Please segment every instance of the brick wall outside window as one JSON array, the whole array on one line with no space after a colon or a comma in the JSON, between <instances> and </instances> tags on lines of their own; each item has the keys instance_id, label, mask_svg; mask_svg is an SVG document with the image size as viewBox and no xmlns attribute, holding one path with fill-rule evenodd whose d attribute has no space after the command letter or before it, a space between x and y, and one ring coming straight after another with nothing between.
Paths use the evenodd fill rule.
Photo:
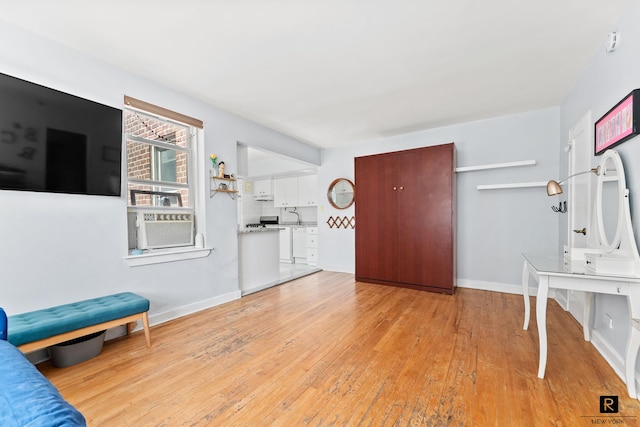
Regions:
<instances>
[{"instance_id":1,"label":"brick wall outside window","mask_svg":"<svg viewBox=\"0 0 640 427\"><path fill-rule=\"evenodd\" d=\"M156 141L160 141L182 147L187 147L189 128L161 120L133 111L125 111L125 134ZM157 179L153 174L152 146L127 139L127 175L129 179L144 180ZM176 182L188 184L188 170L187 166L188 158L185 151L176 151ZM190 206L188 189L169 189L129 183L129 189L149 190L173 192L178 191L181 195L184 208ZM151 196L145 195L136 195L136 206L151 206ZM128 204L131 205L131 197L128 190Z\"/></svg>"}]
</instances>

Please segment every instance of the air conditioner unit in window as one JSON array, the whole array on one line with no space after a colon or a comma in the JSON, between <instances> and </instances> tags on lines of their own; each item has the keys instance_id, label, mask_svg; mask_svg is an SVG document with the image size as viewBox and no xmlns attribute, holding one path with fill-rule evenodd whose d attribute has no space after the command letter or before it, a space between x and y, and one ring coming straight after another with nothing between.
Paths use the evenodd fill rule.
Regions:
<instances>
[{"instance_id":1,"label":"air conditioner unit in window","mask_svg":"<svg viewBox=\"0 0 640 427\"><path fill-rule=\"evenodd\" d=\"M192 211L149 210L141 210L136 212L137 246L140 249L150 249L185 246L192 246L194 243L194 215Z\"/></svg>"}]
</instances>

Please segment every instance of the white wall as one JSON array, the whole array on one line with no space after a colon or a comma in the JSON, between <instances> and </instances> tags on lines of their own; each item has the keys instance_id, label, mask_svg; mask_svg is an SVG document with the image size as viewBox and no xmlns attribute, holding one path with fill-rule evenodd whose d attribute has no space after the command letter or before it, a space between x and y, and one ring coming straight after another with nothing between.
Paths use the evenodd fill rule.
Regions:
<instances>
[{"instance_id":1,"label":"white wall","mask_svg":"<svg viewBox=\"0 0 640 427\"><path fill-rule=\"evenodd\" d=\"M578 80L569 96L561 108L561 141L566 139L570 129L585 112L591 110L593 122L597 120L632 90L640 87L640 58L638 54L640 47L640 29L637 24L640 20L640 2L629 2L629 7L616 27L609 29L620 31L620 45L613 53L606 53L604 47L608 34L602 34L603 45L594 52L594 56ZM620 355L624 354L629 327L626 297L597 295L591 321L594 328L594 344L620 369ZM640 170L638 160L640 156L640 138L636 137L616 147L622 158L626 171L627 184L630 191L630 201L636 241L640 243L640 230L638 212L640 212ZM563 215L560 219L560 245L564 244L566 237L567 218ZM561 169L560 176L566 176L567 161L565 152L558 148ZM608 329L606 314L614 318L614 329ZM600 157L592 157L592 165L596 165ZM640 361L635 367L640 370Z\"/></svg>"},{"instance_id":2,"label":"white wall","mask_svg":"<svg viewBox=\"0 0 640 427\"><path fill-rule=\"evenodd\" d=\"M557 152L559 129L559 108L553 108L527 113L468 123L372 141L355 146L325 150L323 154L323 165L319 170L319 255L319 266L325 269L354 272L354 230L330 229L326 223L329 216L354 216L354 206L344 211L331 208L326 199L326 189L335 178L342 177L354 179L354 158L363 155L455 142L457 150L457 167L529 160L536 160L536 166L457 173L457 276L459 285L483 288L501 288L519 291L522 263L521 252L548 252L556 250L558 231L557 214L550 209L551 203L543 187L478 191L476 185L549 180L557 176L558 166ZM355 182L356 203L359 183Z\"/></svg>"},{"instance_id":3,"label":"white wall","mask_svg":"<svg viewBox=\"0 0 640 427\"><path fill-rule=\"evenodd\" d=\"M151 300L151 321L165 320L239 296L236 221L236 203L224 195L208 198L208 180L202 176L205 205L206 244L215 248L207 258L130 268L124 261L127 251L126 198L87 196L9 191L0 191L0 264L2 268L2 285L0 289L0 305L10 314L122 291L137 292ZM322 154L315 148L139 77L0 21L0 38L12 42L0 44L0 69L8 74L121 109L124 94L203 120L205 124L201 166L208 170L210 153L216 153L226 164L229 172L234 172L236 163L236 142L241 141L318 165Z\"/></svg>"}]
</instances>

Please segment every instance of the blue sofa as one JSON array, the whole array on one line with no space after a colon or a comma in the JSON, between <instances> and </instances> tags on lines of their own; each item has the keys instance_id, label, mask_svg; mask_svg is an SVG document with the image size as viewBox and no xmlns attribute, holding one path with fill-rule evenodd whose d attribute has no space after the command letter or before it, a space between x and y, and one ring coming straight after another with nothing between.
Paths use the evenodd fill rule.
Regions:
<instances>
[{"instance_id":1,"label":"blue sofa","mask_svg":"<svg viewBox=\"0 0 640 427\"><path fill-rule=\"evenodd\" d=\"M37 369L24 355L19 349L7 341L7 318L4 310L0 309L0 427L62 427L87 426L83 415L63 398L58 391Z\"/></svg>"}]
</instances>

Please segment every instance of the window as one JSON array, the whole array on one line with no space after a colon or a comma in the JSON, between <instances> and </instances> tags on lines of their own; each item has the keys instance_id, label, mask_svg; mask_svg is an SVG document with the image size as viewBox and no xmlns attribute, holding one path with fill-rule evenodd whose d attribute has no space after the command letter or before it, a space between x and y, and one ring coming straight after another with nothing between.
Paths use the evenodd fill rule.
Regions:
<instances>
[{"instance_id":1,"label":"window","mask_svg":"<svg viewBox=\"0 0 640 427\"><path fill-rule=\"evenodd\" d=\"M125 126L127 157L127 177L129 206L174 207L191 208L190 199L189 161L191 156L191 140L195 133L190 126L174 122L162 117L152 115L128 108L125 112ZM180 198L176 197L166 197L167 193L180 194ZM181 204L176 203L181 199Z\"/></svg>"},{"instance_id":2,"label":"window","mask_svg":"<svg viewBox=\"0 0 640 427\"><path fill-rule=\"evenodd\" d=\"M172 150L155 147L155 164L153 170L155 176L154 179L161 181L176 182L177 178L177 171L176 152Z\"/></svg>"},{"instance_id":3,"label":"window","mask_svg":"<svg viewBox=\"0 0 640 427\"><path fill-rule=\"evenodd\" d=\"M194 246L194 230L196 207L195 164L192 160L196 144L197 128L202 128L202 122L125 96L124 122L127 164L127 183L129 242L129 249L138 249L142 250L190 246ZM163 216L160 223L160 213L171 213L169 217Z\"/></svg>"}]
</instances>

